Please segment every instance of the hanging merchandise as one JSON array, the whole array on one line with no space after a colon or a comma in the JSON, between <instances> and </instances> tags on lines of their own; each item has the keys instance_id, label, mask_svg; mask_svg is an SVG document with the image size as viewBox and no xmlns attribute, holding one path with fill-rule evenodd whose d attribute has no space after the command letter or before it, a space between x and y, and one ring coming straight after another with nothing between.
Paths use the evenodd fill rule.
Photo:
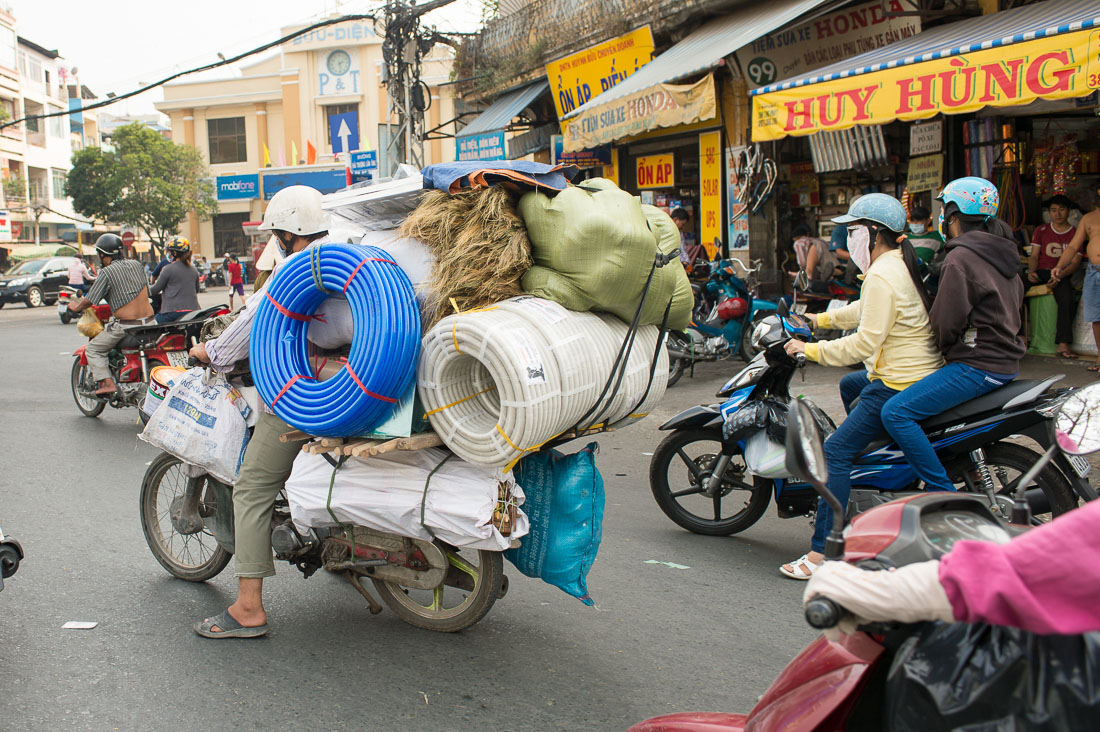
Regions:
<instances>
[{"instance_id":1,"label":"hanging merchandise","mask_svg":"<svg viewBox=\"0 0 1100 732\"><path fill-rule=\"evenodd\" d=\"M758 213L770 196L778 176L775 161L764 156L758 144L739 149L734 159L734 169L730 174L736 199L741 202L741 207L730 212L731 221L741 216L747 216L752 213Z\"/></svg>"},{"instance_id":2,"label":"hanging merchandise","mask_svg":"<svg viewBox=\"0 0 1100 732\"><path fill-rule=\"evenodd\" d=\"M1000 196L1000 206L998 212L998 217L1005 221L1015 232L1021 230L1025 224L1025 205L1020 175L1018 167L1014 165L1008 166L997 166L994 170L993 181L999 192Z\"/></svg>"},{"instance_id":3,"label":"hanging merchandise","mask_svg":"<svg viewBox=\"0 0 1100 732\"><path fill-rule=\"evenodd\" d=\"M300 531L336 524L350 524L428 541L438 539L457 548L503 551L528 532L528 518L520 507L524 504L524 492L510 474L501 475L459 460L439 448L394 452L366 459L346 458L335 467L324 455L299 454L285 487L292 519Z\"/></svg>"},{"instance_id":4,"label":"hanging merchandise","mask_svg":"<svg viewBox=\"0 0 1100 732\"><path fill-rule=\"evenodd\" d=\"M621 357L626 369L608 389L630 328L613 316L570 311L551 301L525 296L482 309L457 313L443 320L425 334L418 372L418 389L425 411L439 437L459 457L477 465L509 469L522 456L534 451L584 420L582 426L597 429L621 426L644 417L664 395L668 375L667 349L658 347L659 328L652 326L639 327L629 352Z\"/></svg>"},{"instance_id":5,"label":"hanging merchandise","mask_svg":"<svg viewBox=\"0 0 1100 732\"><path fill-rule=\"evenodd\" d=\"M402 235L424 242L435 257L434 272L427 288L425 328L429 328L452 311L450 303L454 301L460 309L465 310L486 306L524 293L519 281L532 265L531 245L523 223L517 215L510 193L500 186L494 186L484 190L463 191L453 195L438 191L428 191L401 226Z\"/></svg>"},{"instance_id":6,"label":"hanging merchandise","mask_svg":"<svg viewBox=\"0 0 1100 732\"><path fill-rule=\"evenodd\" d=\"M1065 195L1068 189L1076 183L1076 171L1080 158L1076 138L1071 136L1055 146L1052 155L1052 186L1052 193Z\"/></svg>"},{"instance_id":7,"label":"hanging merchandise","mask_svg":"<svg viewBox=\"0 0 1100 732\"><path fill-rule=\"evenodd\" d=\"M257 309L251 331L250 356L253 379L263 399L279 417L297 429L317 436L340 437L360 436L385 420L412 383L419 349L420 318L413 289L408 277L381 249L350 244L323 244L310 247L288 259L274 274ZM322 301L337 293L346 297L352 313L354 333L348 356L338 374L322 382L314 378L307 347L307 329Z\"/></svg>"},{"instance_id":8,"label":"hanging merchandise","mask_svg":"<svg viewBox=\"0 0 1100 732\"><path fill-rule=\"evenodd\" d=\"M1035 149L1032 162L1034 168L1036 196L1040 198L1045 198L1050 195L1052 186L1052 167L1051 163L1052 157L1050 147L1043 146Z\"/></svg>"},{"instance_id":9,"label":"hanging merchandise","mask_svg":"<svg viewBox=\"0 0 1100 732\"><path fill-rule=\"evenodd\" d=\"M504 556L525 575L540 578L589 605L595 604L587 588L586 577L594 562L602 539L602 523L605 501L603 479L596 467L594 457L598 447L596 443L592 443L572 456L550 451L530 456L520 461L515 472L516 480L526 487L530 532L519 548L507 551Z\"/></svg>"},{"instance_id":10,"label":"hanging merchandise","mask_svg":"<svg viewBox=\"0 0 1100 732\"><path fill-rule=\"evenodd\" d=\"M594 178L551 197L541 192L526 193L520 200L518 210L530 238L535 265L523 276L522 285L527 293L558 302L571 310L610 312L629 323L633 319L647 282L652 272L652 284L642 310L640 323L647 326L661 323L669 303L668 327L679 331L690 323L693 299L686 273L678 258L654 271L655 254L673 254L680 245L679 238L657 237L675 225L669 220L655 231L646 216L668 218L664 212L643 210L638 198L622 190L606 179Z\"/></svg>"}]
</instances>

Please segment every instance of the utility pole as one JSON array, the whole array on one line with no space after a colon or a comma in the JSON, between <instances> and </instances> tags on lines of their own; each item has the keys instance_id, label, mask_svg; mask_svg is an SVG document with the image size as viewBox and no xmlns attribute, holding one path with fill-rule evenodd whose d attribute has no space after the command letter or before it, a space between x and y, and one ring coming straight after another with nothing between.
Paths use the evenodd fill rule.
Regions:
<instances>
[{"instance_id":1,"label":"utility pole","mask_svg":"<svg viewBox=\"0 0 1100 732\"><path fill-rule=\"evenodd\" d=\"M390 0L383 9L384 37L383 41L384 79L388 95L388 121L395 120L388 143L387 156L391 161L409 163L418 168L424 167L424 112L430 104L430 92L420 77L422 57L431 50L435 41L432 33L421 33L420 18L425 14L454 2L454 0L432 0L419 6L412 0Z\"/></svg>"}]
</instances>

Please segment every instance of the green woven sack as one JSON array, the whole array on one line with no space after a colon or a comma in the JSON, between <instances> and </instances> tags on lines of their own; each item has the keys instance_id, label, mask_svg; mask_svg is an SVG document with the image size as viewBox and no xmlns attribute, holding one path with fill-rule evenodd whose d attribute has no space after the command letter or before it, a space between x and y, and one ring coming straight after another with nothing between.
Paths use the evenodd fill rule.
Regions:
<instances>
[{"instance_id":1,"label":"green woven sack","mask_svg":"<svg viewBox=\"0 0 1100 732\"><path fill-rule=\"evenodd\" d=\"M670 218L652 206L645 212L638 199L604 179L591 179L578 186L571 186L552 197L538 191L525 194L519 201L518 212L526 226L535 264L522 278L524 292L555 301L571 310L610 312L628 323L632 320L658 249L666 253L679 246L679 234ZM668 322L670 329L683 329L690 322L692 303L691 289L682 265L677 260L655 272L640 322L646 325L660 325L669 298L673 300Z\"/></svg>"}]
</instances>

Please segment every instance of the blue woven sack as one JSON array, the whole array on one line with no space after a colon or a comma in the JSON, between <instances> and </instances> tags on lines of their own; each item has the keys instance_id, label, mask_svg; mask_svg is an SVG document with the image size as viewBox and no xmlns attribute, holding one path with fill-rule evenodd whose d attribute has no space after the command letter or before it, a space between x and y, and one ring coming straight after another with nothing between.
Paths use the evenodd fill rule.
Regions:
<instances>
[{"instance_id":1,"label":"blue woven sack","mask_svg":"<svg viewBox=\"0 0 1100 732\"><path fill-rule=\"evenodd\" d=\"M595 465L595 455L599 446L594 442L575 454L564 455L556 451L548 451L529 456L520 461L514 471L514 477L525 493L524 509L530 522L530 531L522 540L522 547L505 552L505 557L525 575L539 578L578 598L587 605L594 605L586 584L586 577L595 559L602 537L602 521L604 509L604 491L603 480Z\"/></svg>"}]
</instances>

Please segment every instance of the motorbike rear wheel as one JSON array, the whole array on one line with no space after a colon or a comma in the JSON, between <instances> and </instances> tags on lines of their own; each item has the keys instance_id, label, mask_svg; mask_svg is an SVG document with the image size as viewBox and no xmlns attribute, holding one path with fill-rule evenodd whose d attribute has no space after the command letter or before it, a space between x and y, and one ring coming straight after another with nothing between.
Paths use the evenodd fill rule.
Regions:
<instances>
[{"instance_id":1,"label":"motorbike rear wheel","mask_svg":"<svg viewBox=\"0 0 1100 732\"><path fill-rule=\"evenodd\" d=\"M373 579L376 590L386 604L404 621L412 626L439 632L456 632L472 626L482 619L501 595L504 582L503 557L501 552L482 550L461 550L447 546L441 546L449 564L447 575L441 585L433 590L421 590L404 587L394 582Z\"/></svg>"},{"instance_id":2,"label":"motorbike rear wheel","mask_svg":"<svg viewBox=\"0 0 1100 732\"><path fill-rule=\"evenodd\" d=\"M695 533L714 536L727 536L743 531L757 522L766 510L771 498L771 480L747 475L742 455L735 456L724 476L721 489L710 499L704 495L703 480L710 475L721 451L720 433L707 429L674 431L658 445L651 460L650 471L650 487L657 504L668 517L682 527ZM723 510L723 501L726 497L735 506L732 513Z\"/></svg>"},{"instance_id":3,"label":"motorbike rear wheel","mask_svg":"<svg viewBox=\"0 0 1100 732\"><path fill-rule=\"evenodd\" d=\"M140 500L140 512L142 528L148 545L157 561L173 576L190 582L203 582L219 574L229 563L231 555L219 545L209 527L213 522L217 509L213 490L204 476L199 503L199 513L206 525L198 533L184 535L178 532L172 522L170 514L174 501L181 500L186 492L188 479L185 467L179 459L169 453L163 453L152 461L143 478Z\"/></svg>"},{"instance_id":4,"label":"motorbike rear wheel","mask_svg":"<svg viewBox=\"0 0 1100 732\"><path fill-rule=\"evenodd\" d=\"M1017 444L1005 442L998 442L984 449L986 465L993 479L998 498L1005 497L997 502L1010 512L1015 484L1041 457L1037 452ZM1033 516L1033 523L1045 523L1060 515L1077 507L1078 503L1073 490L1059 470L1052 464L1047 464L1039 473L1035 480L1036 487L1040 488L1050 505L1051 512Z\"/></svg>"},{"instance_id":5,"label":"motorbike rear wheel","mask_svg":"<svg viewBox=\"0 0 1100 732\"><path fill-rule=\"evenodd\" d=\"M87 389L93 381L91 375L89 366L80 364L80 358L75 358L71 372L71 388L75 403L83 415L90 417L96 417L105 409L106 401L83 395L83 390Z\"/></svg>"},{"instance_id":6,"label":"motorbike rear wheel","mask_svg":"<svg viewBox=\"0 0 1100 732\"><path fill-rule=\"evenodd\" d=\"M71 323L73 318L71 311L67 311L58 315L62 323L67 325Z\"/></svg>"}]
</instances>

